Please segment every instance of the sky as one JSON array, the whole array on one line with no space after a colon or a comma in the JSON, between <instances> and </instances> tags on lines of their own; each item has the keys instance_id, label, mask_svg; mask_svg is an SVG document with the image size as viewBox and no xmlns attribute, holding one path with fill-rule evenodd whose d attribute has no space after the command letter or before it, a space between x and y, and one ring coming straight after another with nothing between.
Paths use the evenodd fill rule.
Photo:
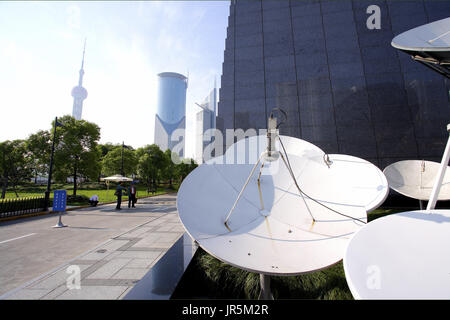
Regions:
<instances>
[{"instance_id":1,"label":"sky","mask_svg":"<svg viewBox=\"0 0 450 320\"><path fill-rule=\"evenodd\" d=\"M230 1L48 1L0 2L0 141L26 138L40 129L49 130L54 119L72 113L73 99L71 95L72 88L77 85L81 63L84 39L87 38L83 85L88 90L88 98L84 100L82 119L96 123L101 129L100 143L126 144L137 148L154 142L154 129L157 98L157 74L161 72L176 72L190 76L186 100L186 156L193 158L195 153L195 114L201 110L195 103L201 103L213 88L215 78L219 89L221 76Z\"/></svg>"}]
</instances>

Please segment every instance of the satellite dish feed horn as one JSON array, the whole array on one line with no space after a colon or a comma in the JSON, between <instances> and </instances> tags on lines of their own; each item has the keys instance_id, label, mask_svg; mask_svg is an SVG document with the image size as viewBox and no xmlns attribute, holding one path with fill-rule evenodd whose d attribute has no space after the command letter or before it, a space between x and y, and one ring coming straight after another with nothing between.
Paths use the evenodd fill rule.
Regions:
<instances>
[{"instance_id":1,"label":"satellite dish feed horn","mask_svg":"<svg viewBox=\"0 0 450 320\"><path fill-rule=\"evenodd\" d=\"M232 232L228 222L237 205L249 182L260 162L262 163L257 180L261 206L260 214L267 217L271 212L265 209L263 199L260 180L265 161L271 162L279 159L280 155L300 195L308 208L309 208L304 198L303 193L298 185L291 167L289 163L282 154L275 147L275 140L277 137L283 147L281 139L278 134L277 118L273 117L273 112L268 119L267 144L267 149L258 159L251 171L239 193L233 205L225 219L224 224L228 231ZM312 225L314 225L315 220L310 209L308 211L312 219ZM284 112L280 109L284 114Z\"/></svg>"},{"instance_id":2,"label":"satellite dish feed horn","mask_svg":"<svg viewBox=\"0 0 450 320\"><path fill-rule=\"evenodd\" d=\"M268 162L276 161L279 157L279 153L275 148L275 140L278 135L277 128L278 130L277 123L277 118L272 116L274 115L272 113L268 120L268 124L267 139L268 144L266 152L263 155L265 160L270 161Z\"/></svg>"}]
</instances>

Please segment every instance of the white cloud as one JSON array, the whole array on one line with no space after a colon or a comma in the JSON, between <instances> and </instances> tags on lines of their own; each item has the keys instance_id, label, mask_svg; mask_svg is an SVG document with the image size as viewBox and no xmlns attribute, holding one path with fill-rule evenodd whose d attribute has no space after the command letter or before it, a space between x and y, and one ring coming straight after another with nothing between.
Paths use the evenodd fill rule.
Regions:
<instances>
[{"instance_id":1,"label":"white cloud","mask_svg":"<svg viewBox=\"0 0 450 320\"><path fill-rule=\"evenodd\" d=\"M66 8L67 18L67 22L66 22L69 28L74 29L80 29L81 25L81 11L79 6L75 5L71 5Z\"/></svg>"}]
</instances>

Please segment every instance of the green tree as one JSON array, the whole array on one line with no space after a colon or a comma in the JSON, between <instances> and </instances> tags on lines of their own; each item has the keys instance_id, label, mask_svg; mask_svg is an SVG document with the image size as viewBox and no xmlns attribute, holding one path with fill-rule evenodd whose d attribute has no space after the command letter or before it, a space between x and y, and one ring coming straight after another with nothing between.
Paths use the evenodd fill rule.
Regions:
<instances>
[{"instance_id":1,"label":"green tree","mask_svg":"<svg viewBox=\"0 0 450 320\"><path fill-rule=\"evenodd\" d=\"M0 177L2 188L1 198L4 200L8 186L11 183L17 197L18 195L16 189L16 185L32 178L32 171L26 147L26 144L24 140L20 140L8 141L10 140L0 143Z\"/></svg>"},{"instance_id":2,"label":"green tree","mask_svg":"<svg viewBox=\"0 0 450 320\"><path fill-rule=\"evenodd\" d=\"M177 176L179 177L181 183L186 177L186 176L198 166L194 161L193 159L182 159L184 160L180 162L182 163L177 164L176 167Z\"/></svg>"},{"instance_id":3,"label":"green tree","mask_svg":"<svg viewBox=\"0 0 450 320\"><path fill-rule=\"evenodd\" d=\"M168 149L164 152L165 157L164 158L165 163L163 169L163 173L162 171L163 178L169 181L169 188L173 189L173 179L175 179L177 174L176 170L176 166L174 162L172 160L172 151Z\"/></svg>"},{"instance_id":4,"label":"green tree","mask_svg":"<svg viewBox=\"0 0 450 320\"><path fill-rule=\"evenodd\" d=\"M76 120L70 116L65 116L57 120L62 123L64 127L57 127L56 131L54 159L55 163L55 180L64 181L69 177L73 177L73 195L76 195L77 189L77 181L78 177L85 177L91 179L97 179L99 175L101 168L99 161L100 154L97 148L98 142L100 138L100 128L94 123L88 122L84 120Z\"/></svg>"},{"instance_id":5,"label":"green tree","mask_svg":"<svg viewBox=\"0 0 450 320\"><path fill-rule=\"evenodd\" d=\"M97 148L100 153L101 160L111 151L121 145L118 144L106 143L104 144L99 144L98 143Z\"/></svg>"},{"instance_id":6,"label":"green tree","mask_svg":"<svg viewBox=\"0 0 450 320\"><path fill-rule=\"evenodd\" d=\"M102 161L102 173L107 176L121 173L122 161L122 145L116 146L105 155ZM134 174L136 174L138 161L137 162L136 152L132 148L128 147L129 148L123 148L123 167L124 175L127 176Z\"/></svg>"},{"instance_id":7,"label":"green tree","mask_svg":"<svg viewBox=\"0 0 450 320\"><path fill-rule=\"evenodd\" d=\"M50 160L52 138L51 133L48 131L41 130L36 133L30 135L26 142L26 147L30 159L30 163L36 183L38 176L43 176L48 174L48 168Z\"/></svg>"},{"instance_id":8,"label":"green tree","mask_svg":"<svg viewBox=\"0 0 450 320\"><path fill-rule=\"evenodd\" d=\"M137 149L136 154L138 158L138 173L141 178L145 181L148 187L152 185L156 188L156 182L161 176L166 162L165 159L165 155L161 149L155 144L153 144Z\"/></svg>"}]
</instances>

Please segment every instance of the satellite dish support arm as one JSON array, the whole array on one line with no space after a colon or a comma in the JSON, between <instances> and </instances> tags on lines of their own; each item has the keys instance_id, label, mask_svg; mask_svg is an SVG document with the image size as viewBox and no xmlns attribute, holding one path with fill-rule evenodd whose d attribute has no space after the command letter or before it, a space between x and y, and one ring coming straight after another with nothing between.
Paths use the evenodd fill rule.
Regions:
<instances>
[{"instance_id":1,"label":"satellite dish support arm","mask_svg":"<svg viewBox=\"0 0 450 320\"><path fill-rule=\"evenodd\" d=\"M231 232L231 230L228 225L228 221L231 215L235 209L237 204L239 201L243 193L249 182L260 162L262 157L262 154L252 169L246 181L233 205L233 206L230 210L224 222L225 225L227 229Z\"/></svg>"},{"instance_id":2,"label":"satellite dish support arm","mask_svg":"<svg viewBox=\"0 0 450 320\"><path fill-rule=\"evenodd\" d=\"M443 179L450 159L450 135L446 146L438 173L431 193L429 202L428 202L426 210L433 210L435 207L438 197L442 184ZM450 124L448 124L447 127L447 131L450 133Z\"/></svg>"}]
</instances>

